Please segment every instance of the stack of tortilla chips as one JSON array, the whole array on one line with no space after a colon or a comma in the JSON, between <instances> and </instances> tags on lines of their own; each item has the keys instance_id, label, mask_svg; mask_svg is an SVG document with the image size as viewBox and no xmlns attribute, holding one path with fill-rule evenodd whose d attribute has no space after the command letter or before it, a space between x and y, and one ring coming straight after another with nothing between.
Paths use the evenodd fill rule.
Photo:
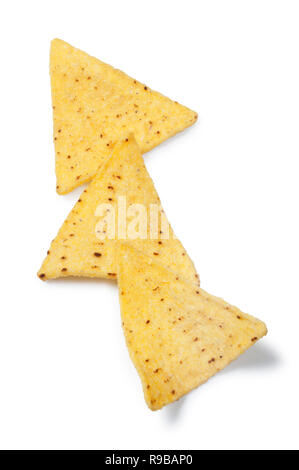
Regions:
<instances>
[{"instance_id":1,"label":"stack of tortilla chips","mask_svg":"<svg viewBox=\"0 0 299 470\"><path fill-rule=\"evenodd\" d=\"M156 410L176 400L214 375L267 333L265 324L199 288L199 277L191 260L180 241L176 238L168 222L152 180L147 172L142 155L163 141L193 124L197 118L196 113L158 93L121 72L60 40L52 41L50 62L56 159L57 193L66 194L83 183L90 182L58 232L38 273L39 277L44 280L68 276L78 276L117 279L123 328L129 352L141 379L146 402L150 409ZM139 208L146 222L156 213L155 223L144 224L141 233L132 224Z\"/></svg>"}]
</instances>

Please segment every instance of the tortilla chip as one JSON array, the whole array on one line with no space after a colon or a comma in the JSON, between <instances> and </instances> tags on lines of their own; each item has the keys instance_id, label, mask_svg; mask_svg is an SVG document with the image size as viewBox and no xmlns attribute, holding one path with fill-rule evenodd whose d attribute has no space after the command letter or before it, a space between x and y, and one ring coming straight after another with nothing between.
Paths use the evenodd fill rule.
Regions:
<instances>
[{"instance_id":1,"label":"tortilla chip","mask_svg":"<svg viewBox=\"0 0 299 470\"><path fill-rule=\"evenodd\" d=\"M193 124L197 118L196 113L156 92L116 69L56 38L51 44L50 63L54 125L54 136L56 159L57 193L66 194L83 183L91 180L99 167L108 157L115 142L130 132L134 133L143 154L165 140Z\"/></svg>"},{"instance_id":2,"label":"tortilla chip","mask_svg":"<svg viewBox=\"0 0 299 470\"><path fill-rule=\"evenodd\" d=\"M167 269L126 243L119 243L118 258L118 282L122 321L129 353L141 379L146 402L151 410L156 410L178 399L188 392L206 381L236 358L259 339L267 333L265 324L251 316L245 314L236 308L181 279L181 276Z\"/></svg>"},{"instance_id":3,"label":"tortilla chip","mask_svg":"<svg viewBox=\"0 0 299 470\"><path fill-rule=\"evenodd\" d=\"M107 237L108 233L104 235L105 224L102 231L98 229L99 221L104 220L99 215L99 207L108 208L111 215L115 210L116 229L119 221L118 212L120 198L126 198L126 209L133 208L132 204L142 204L145 208L148 220L150 220L151 205L160 206L160 200L144 164L143 158L133 136L131 135L116 145L110 159L102 166L97 175L82 194L62 226L57 236L53 241L47 256L38 274L42 280L67 276L83 276L105 278L116 278L117 265L116 260L115 239L100 239L99 236ZM169 239L163 239L168 233L162 228L160 216L156 239L151 239L151 223L147 224L145 235L147 239L135 239L132 243L139 249L149 255L159 259L162 264L180 273L189 280L198 284L198 276L192 262L178 239L174 238L173 231L169 227ZM129 233L129 227L132 220L127 210L128 217L124 219L127 224L127 233ZM115 235L124 238L117 230ZM108 204L107 207L100 204Z\"/></svg>"}]
</instances>

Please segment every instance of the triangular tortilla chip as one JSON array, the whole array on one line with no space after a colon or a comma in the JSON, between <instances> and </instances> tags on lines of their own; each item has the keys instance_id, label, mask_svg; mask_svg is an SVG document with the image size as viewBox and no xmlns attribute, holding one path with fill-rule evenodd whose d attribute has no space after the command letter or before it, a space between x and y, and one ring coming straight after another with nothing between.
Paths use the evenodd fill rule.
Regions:
<instances>
[{"instance_id":1,"label":"triangular tortilla chip","mask_svg":"<svg viewBox=\"0 0 299 470\"><path fill-rule=\"evenodd\" d=\"M116 145L110 158L101 168L95 178L84 191L62 226L57 236L53 241L47 256L38 274L42 280L67 276L82 276L106 278L116 278L117 266L116 262L115 239L100 239L99 237L107 237L109 233L103 233L106 229L105 224L102 232L98 229L99 221L103 220L100 208L109 209L109 215L115 212L116 228L115 236L124 238L129 232L131 218L129 208L133 208L132 204L141 204L145 208L147 217L150 223L150 215L151 205L160 206L160 200L144 164L143 158L133 136L131 135ZM169 239L164 239L167 233L163 226L161 231L161 216L159 222L157 233L150 232L152 225L148 222L145 233L146 239L135 239L134 244L137 248L154 257L159 258L160 262L180 273L192 282L198 283L198 277L193 264L180 242L174 236L169 226ZM121 219L118 215L118 210L125 197L128 217L124 219L127 224L127 229L124 234L118 232L118 223Z\"/></svg>"},{"instance_id":2,"label":"triangular tortilla chip","mask_svg":"<svg viewBox=\"0 0 299 470\"><path fill-rule=\"evenodd\" d=\"M56 38L51 44L50 63L54 125L54 137L56 156L57 192L63 195L83 183L91 180L98 168L108 157L116 141L129 132L133 132L143 154L148 151L176 133L183 130L195 122L197 118L196 113L156 92L116 69Z\"/></svg>"},{"instance_id":3,"label":"triangular tortilla chip","mask_svg":"<svg viewBox=\"0 0 299 470\"><path fill-rule=\"evenodd\" d=\"M136 250L129 245L119 243L118 258L118 282L122 321L127 344L131 358L141 378L146 402L150 409L156 410L176 400L188 392L206 381L218 371L222 369L268 332L264 323L242 312L236 308L181 279L181 276L166 269L151 258Z\"/></svg>"}]
</instances>

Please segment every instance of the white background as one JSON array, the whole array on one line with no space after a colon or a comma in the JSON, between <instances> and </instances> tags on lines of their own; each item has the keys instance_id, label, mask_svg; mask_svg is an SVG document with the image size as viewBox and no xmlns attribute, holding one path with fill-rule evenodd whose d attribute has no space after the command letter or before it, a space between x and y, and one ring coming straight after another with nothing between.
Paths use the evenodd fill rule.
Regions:
<instances>
[{"instance_id":1,"label":"white background","mask_svg":"<svg viewBox=\"0 0 299 470\"><path fill-rule=\"evenodd\" d=\"M197 449L298 449L299 389L298 367L299 317L298 295L299 113L299 2L286 0L126 1L27 1L2 2L0 14L1 197L0 398L0 448ZM43 283L35 275L55 234L81 192L82 188L66 196L56 196L48 59L50 40L56 36L115 66L157 90L197 111L200 119L196 125L146 154L145 160L172 225L198 268L203 288L266 321L269 335L216 377L175 404L153 414L145 405L138 376L129 359L122 334L116 284L98 280L63 280Z\"/></svg>"}]
</instances>

